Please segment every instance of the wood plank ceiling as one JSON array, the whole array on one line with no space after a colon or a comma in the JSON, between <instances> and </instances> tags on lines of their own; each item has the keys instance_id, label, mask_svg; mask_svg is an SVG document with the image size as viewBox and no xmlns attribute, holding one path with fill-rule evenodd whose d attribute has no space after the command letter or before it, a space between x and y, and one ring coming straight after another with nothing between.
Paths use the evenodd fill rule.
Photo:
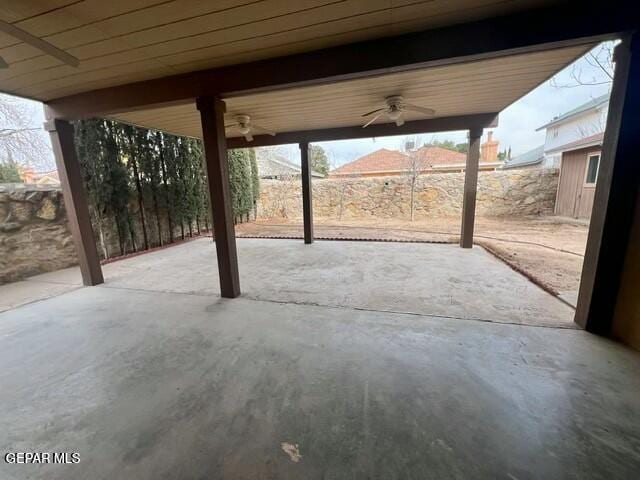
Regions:
<instances>
[{"instance_id":1,"label":"wood plank ceiling","mask_svg":"<svg viewBox=\"0 0 640 480\"><path fill-rule=\"evenodd\" d=\"M434 109L437 117L499 112L591 48L584 46L565 48L396 73L375 77L344 81L325 85L308 86L227 98L227 113L225 117L230 123L236 114L249 114L254 123L277 132L281 132L361 125L366 122L361 115L382 105L385 96L399 94L404 96L407 102ZM201 137L200 119L194 104L185 104L116 114L113 118L136 125L159 129L170 133L195 137ZM404 119L413 120L427 118L421 114L407 112ZM229 138L239 134L234 130L228 130Z\"/></svg>"},{"instance_id":2,"label":"wood plank ceiling","mask_svg":"<svg viewBox=\"0 0 640 480\"><path fill-rule=\"evenodd\" d=\"M0 34L0 55L10 66L0 71L0 91L44 101L86 91L201 69L302 52L351 42L486 18L555 2L555 0L214 0L37 0L23 1L13 0L0 3L0 19L26 31L77 57L81 65L72 67L4 33Z\"/></svg>"}]
</instances>

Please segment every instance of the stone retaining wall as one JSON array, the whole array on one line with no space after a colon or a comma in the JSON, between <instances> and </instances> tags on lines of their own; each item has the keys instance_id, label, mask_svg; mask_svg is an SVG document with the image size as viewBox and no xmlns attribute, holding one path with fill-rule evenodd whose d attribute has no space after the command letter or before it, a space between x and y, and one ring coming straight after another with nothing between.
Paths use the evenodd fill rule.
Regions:
<instances>
[{"instance_id":1,"label":"stone retaining wall","mask_svg":"<svg viewBox=\"0 0 640 480\"><path fill-rule=\"evenodd\" d=\"M62 194L59 188L18 185L0 185L0 284L17 280L30 275L64 268L77 263L75 249L67 224Z\"/></svg>"},{"instance_id":2,"label":"stone retaining wall","mask_svg":"<svg viewBox=\"0 0 640 480\"><path fill-rule=\"evenodd\" d=\"M77 264L76 252L68 226L62 193L59 187L16 184L2 184L0 188L0 284L12 282L28 276L68 267ZM92 212L93 229L99 256L103 259L120 256L121 252L116 224L113 218L104 218L99 226ZM134 231L138 250L143 249L143 237L138 202L132 198L129 208L131 219L130 229ZM158 226L153 210L145 206L147 231L149 247L159 246ZM169 232L167 212L161 208L159 209L163 243L169 243ZM130 230L124 231L125 243L125 253L133 252ZM179 225L173 225L174 240L181 239L182 232ZM194 234L198 234L195 221L192 230ZM185 236L189 235L188 226L185 226ZM201 225L201 231L205 231L205 225ZM146 205L152 205L149 200Z\"/></svg>"},{"instance_id":3,"label":"stone retaining wall","mask_svg":"<svg viewBox=\"0 0 640 480\"><path fill-rule=\"evenodd\" d=\"M0 284L14 281L27 276L68 267L77 263L75 250L67 224L62 194L59 188L18 185L0 185ZM313 180L314 217L351 219L364 218L409 218L411 189L409 177L390 177ZM486 216L552 214L558 178L557 170L523 170L481 172L479 176L477 214ZM415 217L461 215L464 174L456 173L422 175L417 180L415 191ZM262 180L258 211L258 218L289 218L298 219L302 218L300 178L294 178L287 180ZM102 257L120 255L117 234L112 220L107 220L101 229L94 225L98 250ZM151 246L158 245L155 218L149 210L147 226ZM133 201L130 208L138 243L142 237L137 204ZM167 236L166 212L161 212L162 230ZM180 238L180 226L174 226L174 237Z\"/></svg>"},{"instance_id":4,"label":"stone retaining wall","mask_svg":"<svg viewBox=\"0 0 640 480\"><path fill-rule=\"evenodd\" d=\"M353 219L362 218L410 218L411 179L406 176L336 179L313 179L313 200L314 216L320 217ZM488 216L553 214L559 172L554 169L520 169L494 172L480 172L478 182L477 215ZM461 215L464 180L464 173L440 173L423 175L417 179L414 191L415 217ZM299 177L285 180L262 180L258 212L258 218L301 218L301 187Z\"/></svg>"}]
</instances>

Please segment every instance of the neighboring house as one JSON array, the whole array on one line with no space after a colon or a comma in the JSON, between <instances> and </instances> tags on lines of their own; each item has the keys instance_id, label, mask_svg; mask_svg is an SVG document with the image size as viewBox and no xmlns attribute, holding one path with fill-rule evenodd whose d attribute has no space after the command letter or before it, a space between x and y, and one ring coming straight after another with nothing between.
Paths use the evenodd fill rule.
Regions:
<instances>
[{"instance_id":1,"label":"neighboring house","mask_svg":"<svg viewBox=\"0 0 640 480\"><path fill-rule=\"evenodd\" d=\"M426 145L417 149L406 152L401 152L397 150L381 149L365 155L330 172L329 177L363 177L384 176L405 175L417 169L421 174L444 172L463 172L466 167L466 154L436 146ZM502 163L496 160L481 158L480 163L480 170L495 170ZM490 155L492 149L488 149L486 155Z\"/></svg>"},{"instance_id":2,"label":"neighboring house","mask_svg":"<svg viewBox=\"0 0 640 480\"><path fill-rule=\"evenodd\" d=\"M560 168L555 208L555 215L589 219L593 205L596 182L599 169L601 147L609 104L609 94L605 94L589 101L557 117L536 130L547 129L544 147L544 160L538 164L543 167Z\"/></svg>"},{"instance_id":3,"label":"neighboring house","mask_svg":"<svg viewBox=\"0 0 640 480\"><path fill-rule=\"evenodd\" d=\"M57 170L46 172L40 172L36 174L35 179L35 183L39 185L51 185L56 186L60 185L60 181Z\"/></svg>"},{"instance_id":4,"label":"neighboring house","mask_svg":"<svg viewBox=\"0 0 640 480\"><path fill-rule=\"evenodd\" d=\"M609 103L609 93L589 101L555 118L535 131L546 129L546 136L544 146L545 159L542 166L546 168L558 168L562 157L563 147L581 140L603 132L605 127Z\"/></svg>"},{"instance_id":5,"label":"neighboring house","mask_svg":"<svg viewBox=\"0 0 640 480\"><path fill-rule=\"evenodd\" d=\"M594 200L595 188L600 162L603 133L597 133L562 146L557 150L550 150L554 154L560 151L561 159L561 165L555 207L555 215L577 218L590 218Z\"/></svg>"},{"instance_id":6,"label":"neighboring house","mask_svg":"<svg viewBox=\"0 0 640 480\"><path fill-rule=\"evenodd\" d=\"M576 143L602 133L605 127L610 95L606 94L591 100L555 118L548 123L540 127L536 131L546 129L545 144L507 160L501 168L505 169L526 168L560 168L563 152L574 147Z\"/></svg>"},{"instance_id":7,"label":"neighboring house","mask_svg":"<svg viewBox=\"0 0 640 480\"><path fill-rule=\"evenodd\" d=\"M22 183L27 184L31 184L35 183L35 174L36 174L35 170L31 167L26 167L18 166L18 169Z\"/></svg>"},{"instance_id":8,"label":"neighboring house","mask_svg":"<svg viewBox=\"0 0 640 480\"><path fill-rule=\"evenodd\" d=\"M542 145L522 154L506 160L501 169L541 168L543 165L545 157L544 152L544 145Z\"/></svg>"},{"instance_id":9,"label":"neighboring house","mask_svg":"<svg viewBox=\"0 0 640 480\"><path fill-rule=\"evenodd\" d=\"M258 168L258 174L261 179L281 179L294 176L301 177L301 167L290 162L280 155L271 153L269 154L262 154L258 151L256 160ZM313 171L311 173L313 178L323 178L323 175L317 172Z\"/></svg>"},{"instance_id":10,"label":"neighboring house","mask_svg":"<svg viewBox=\"0 0 640 480\"><path fill-rule=\"evenodd\" d=\"M329 176L334 177L357 176L374 176L399 175L408 171L410 167L410 160L408 156L397 150L391 150L383 148L363 156L355 160L330 171Z\"/></svg>"},{"instance_id":11,"label":"neighboring house","mask_svg":"<svg viewBox=\"0 0 640 480\"><path fill-rule=\"evenodd\" d=\"M37 172L31 167L20 167L19 170L22 183L28 184L47 185L60 186L60 181L57 170L48 171L44 172Z\"/></svg>"}]
</instances>

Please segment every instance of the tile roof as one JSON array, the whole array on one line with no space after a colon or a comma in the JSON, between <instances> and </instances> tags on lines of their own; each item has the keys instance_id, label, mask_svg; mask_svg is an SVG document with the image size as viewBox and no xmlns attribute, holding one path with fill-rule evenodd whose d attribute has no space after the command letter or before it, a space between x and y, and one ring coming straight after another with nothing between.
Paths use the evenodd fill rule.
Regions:
<instances>
[{"instance_id":1,"label":"tile roof","mask_svg":"<svg viewBox=\"0 0 640 480\"><path fill-rule=\"evenodd\" d=\"M406 170L409 165L409 158L404 154L398 151L383 148L361 157L351 162L341 166L331 172L333 174L352 174L368 172L387 171L397 171Z\"/></svg>"},{"instance_id":2,"label":"tile roof","mask_svg":"<svg viewBox=\"0 0 640 480\"><path fill-rule=\"evenodd\" d=\"M35 176L39 178L47 176L55 179L59 180L59 175L57 170L50 170L48 171L37 172L36 171Z\"/></svg>"},{"instance_id":3,"label":"tile roof","mask_svg":"<svg viewBox=\"0 0 640 480\"><path fill-rule=\"evenodd\" d=\"M422 165L423 165L427 168L434 166L440 166L466 164L466 154L435 146L424 145L410 154L417 157Z\"/></svg>"},{"instance_id":4,"label":"tile roof","mask_svg":"<svg viewBox=\"0 0 640 480\"><path fill-rule=\"evenodd\" d=\"M466 154L434 146L423 146L416 150L408 153L403 153L399 151L383 148L363 156L332 171L331 174L338 175L347 175L382 172L402 172L409 171L411 167L411 157L418 158L422 170L427 170L433 167L466 164Z\"/></svg>"}]
</instances>

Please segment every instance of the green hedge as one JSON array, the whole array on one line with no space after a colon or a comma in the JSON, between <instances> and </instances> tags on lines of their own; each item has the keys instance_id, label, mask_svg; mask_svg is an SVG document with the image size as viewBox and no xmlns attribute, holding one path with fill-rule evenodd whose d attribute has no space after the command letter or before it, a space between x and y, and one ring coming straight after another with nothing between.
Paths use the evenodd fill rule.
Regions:
<instances>
[{"instance_id":1,"label":"green hedge","mask_svg":"<svg viewBox=\"0 0 640 480\"><path fill-rule=\"evenodd\" d=\"M98 230L115 225L120 246L120 254L174 241L174 228L179 227L181 237L209 228L210 208L203 159L203 148L199 140L175 136L101 119L78 121L75 125L76 147L88 194L92 219ZM229 151L229 166L233 211L236 221L248 218L256 203L259 193L259 183L254 150L245 149ZM154 229L154 239L149 233ZM168 229L162 229L166 221Z\"/></svg>"}]
</instances>

